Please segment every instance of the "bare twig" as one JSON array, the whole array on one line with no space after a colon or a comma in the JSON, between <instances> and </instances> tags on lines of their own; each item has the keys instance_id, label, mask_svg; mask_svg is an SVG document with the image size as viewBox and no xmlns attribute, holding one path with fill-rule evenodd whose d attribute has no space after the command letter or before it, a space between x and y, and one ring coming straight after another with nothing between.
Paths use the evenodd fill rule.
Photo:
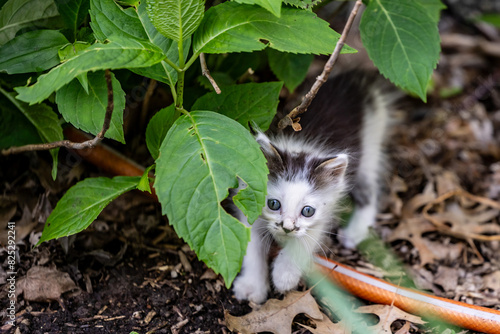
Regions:
<instances>
[{"instance_id":1,"label":"bare twig","mask_svg":"<svg viewBox=\"0 0 500 334\"><path fill-rule=\"evenodd\" d=\"M322 73L317 77L315 82L308 93L304 97L300 105L295 108L279 122L278 126L281 130L288 126L292 126L296 132L297 131L301 130L300 124L298 122L297 116L307 111L307 109L316 95L322 85L326 82L331 71L339 56L351 27L359 9L362 4L362 0L357 0L350 14L341 36L338 41L333 52L325 65Z\"/></svg>"},{"instance_id":2,"label":"bare twig","mask_svg":"<svg viewBox=\"0 0 500 334\"><path fill-rule=\"evenodd\" d=\"M200 57L199 55L202 72L202 73L209 81L217 94L221 94L221 91L217 84L211 75L210 76L210 72L208 69L206 62L204 53L200 53Z\"/></svg>"},{"instance_id":3,"label":"bare twig","mask_svg":"<svg viewBox=\"0 0 500 334\"><path fill-rule=\"evenodd\" d=\"M112 113L114 108L112 83L110 71L106 69L105 76L107 85L108 97L107 106L102 129L94 138L80 143L67 140L63 140L49 143L37 144L33 144L16 147L12 147L1 151L2 155L7 155L30 151L48 150L59 147L64 147L78 150L82 149L95 147L103 138L110 125Z\"/></svg>"}]
</instances>

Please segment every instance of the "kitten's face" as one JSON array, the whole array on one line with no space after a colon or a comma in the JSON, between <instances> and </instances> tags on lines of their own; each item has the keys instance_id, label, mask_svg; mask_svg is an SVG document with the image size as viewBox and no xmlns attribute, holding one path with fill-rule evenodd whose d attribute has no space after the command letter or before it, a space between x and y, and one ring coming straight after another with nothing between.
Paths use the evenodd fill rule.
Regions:
<instances>
[{"instance_id":1,"label":"kitten's face","mask_svg":"<svg viewBox=\"0 0 500 334\"><path fill-rule=\"evenodd\" d=\"M264 209L261 217L267 224L267 229L278 242L284 243L291 238L309 239L317 242L321 236L329 232L329 226L334 217L334 213L338 210L337 203L344 195L346 188L346 183L344 179L347 166L347 154L340 154L326 156L314 151L310 145L303 145L299 142L289 142L284 145L278 141L274 143L262 133L256 137L268 162L269 171L268 192Z\"/></svg>"},{"instance_id":2,"label":"kitten's face","mask_svg":"<svg viewBox=\"0 0 500 334\"><path fill-rule=\"evenodd\" d=\"M267 223L267 228L276 240L283 242L288 238L301 238L311 234L315 235L319 232L326 232L327 226L330 222L332 218L331 201L323 197L326 195L322 190L314 189L310 183L306 181L295 180L295 181L277 180L268 184L268 194L266 200L266 205L263 210L262 217Z\"/></svg>"}]
</instances>

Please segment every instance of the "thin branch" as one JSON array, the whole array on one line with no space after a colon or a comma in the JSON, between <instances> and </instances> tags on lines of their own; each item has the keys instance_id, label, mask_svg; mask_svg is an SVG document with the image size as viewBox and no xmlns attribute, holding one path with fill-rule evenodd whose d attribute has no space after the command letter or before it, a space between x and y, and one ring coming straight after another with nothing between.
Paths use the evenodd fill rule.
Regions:
<instances>
[{"instance_id":1,"label":"thin branch","mask_svg":"<svg viewBox=\"0 0 500 334\"><path fill-rule=\"evenodd\" d=\"M78 143L67 140L63 140L49 143L37 144L33 144L16 147L12 147L1 151L2 155L7 155L20 153L30 151L34 151L49 150L54 148L63 147L79 150L79 149L92 148L96 146L103 139L105 134L109 128L114 107L113 91L110 71L106 69L105 74L108 96L107 106L102 129L93 139Z\"/></svg>"},{"instance_id":2,"label":"thin branch","mask_svg":"<svg viewBox=\"0 0 500 334\"><path fill-rule=\"evenodd\" d=\"M301 128L298 122L297 116L307 111L307 109L318 92L321 86L326 82L331 71L339 56L351 27L359 9L362 4L362 0L357 0L352 10L342 33L337 43L333 52L325 65L322 73L317 77L315 82L308 93L304 97L300 105L295 108L279 122L278 126L281 130L291 125L295 131L299 131Z\"/></svg>"},{"instance_id":3,"label":"thin branch","mask_svg":"<svg viewBox=\"0 0 500 334\"><path fill-rule=\"evenodd\" d=\"M204 53L200 53L200 61L202 72L202 73L209 81L217 94L221 94L221 91L217 84L213 78L210 74L210 72L208 69L206 62Z\"/></svg>"}]
</instances>

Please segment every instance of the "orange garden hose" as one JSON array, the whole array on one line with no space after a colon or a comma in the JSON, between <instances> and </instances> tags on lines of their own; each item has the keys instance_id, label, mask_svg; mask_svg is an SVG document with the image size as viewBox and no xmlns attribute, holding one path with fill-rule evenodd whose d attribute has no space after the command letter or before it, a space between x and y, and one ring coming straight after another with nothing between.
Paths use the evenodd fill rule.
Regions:
<instances>
[{"instance_id":1,"label":"orange garden hose","mask_svg":"<svg viewBox=\"0 0 500 334\"><path fill-rule=\"evenodd\" d=\"M363 299L379 304L394 305L399 308L410 313L438 318L461 327L476 331L494 334L500 334L500 311L443 298L401 287L359 272L351 268L320 256L316 256L315 261L320 267L321 271L328 275L329 278L342 287L350 293Z\"/></svg>"},{"instance_id":2,"label":"orange garden hose","mask_svg":"<svg viewBox=\"0 0 500 334\"><path fill-rule=\"evenodd\" d=\"M500 334L500 311L443 298L401 287L359 272L351 268L320 256L316 256L315 260L325 274L332 280L352 294L366 300L376 303L389 305L393 304L399 308L413 314L438 318L461 327L485 333ZM85 159L112 174L119 175L139 176L143 174L144 168L123 157L116 152L103 144L99 144L97 147L83 151L75 151ZM82 141L89 138L82 137L81 131L72 129L65 132L66 136L75 141Z\"/></svg>"}]
</instances>

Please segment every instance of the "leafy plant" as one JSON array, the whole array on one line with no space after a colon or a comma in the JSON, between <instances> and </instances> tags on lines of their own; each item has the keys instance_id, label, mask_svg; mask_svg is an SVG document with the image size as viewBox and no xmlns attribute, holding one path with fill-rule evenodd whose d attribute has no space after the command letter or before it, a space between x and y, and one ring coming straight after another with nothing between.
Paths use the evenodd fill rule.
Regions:
<instances>
[{"instance_id":1,"label":"leafy plant","mask_svg":"<svg viewBox=\"0 0 500 334\"><path fill-rule=\"evenodd\" d=\"M177 232L196 252L198 257L223 276L228 288L239 271L249 238L249 229L225 211L220 204L241 181L247 185L232 198L251 223L259 216L265 200L267 177L266 161L249 131L250 122L266 131L275 115L283 83L291 91L303 80L314 55L331 53L340 36L312 11L315 1L239 0L220 3L205 10L203 0L132 0L121 2L109 0L8 0L0 10L0 72L0 98L2 102L2 138L0 144L4 154L13 152L9 147L39 142L49 143L63 140L60 114L66 122L93 135L124 142L123 122L126 76L118 76L116 70L124 70L153 79L169 87L173 104L162 109L150 120L145 137L148 149L155 161L155 189L163 211ZM369 0L361 24L362 38L370 56L381 72L396 84L425 99L425 89L439 55L438 16L442 6L439 0ZM142 177L88 178L78 183L63 196L48 219L39 243L79 232L89 226L107 204L121 194L136 188L148 190L147 176L151 166ZM223 89L221 94L209 93L192 99L190 92L199 90L195 64L202 53L212 55L207 59ZM281 82L254 82L235 84L249 67L259 66L264 58ZM51 145L51 153L54 161L53 178L57 172L58 145ZM33 76L24 87L19 80L26 80L26 74ZM345 46L342 52L353 53L355 49ZM32 129L17 134L12 128Z\"/></svg>"}]
</instances>

